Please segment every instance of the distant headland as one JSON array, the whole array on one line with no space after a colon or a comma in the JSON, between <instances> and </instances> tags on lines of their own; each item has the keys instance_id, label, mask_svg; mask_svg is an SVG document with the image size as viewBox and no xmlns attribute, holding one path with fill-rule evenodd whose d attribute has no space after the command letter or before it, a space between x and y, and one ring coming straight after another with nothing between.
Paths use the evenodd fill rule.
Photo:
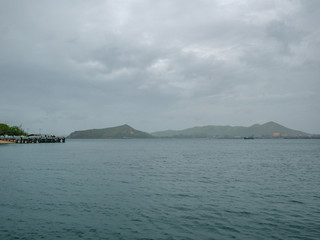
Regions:
<instances>
[{"instance_id":1,"label":"distant headland","mask_svg":"<svg viewBox=\"0 0 320 240\"><path fill-rule=\"evenodd\" d=\"M126 124L119 126L100 129L91 129L72 132L68 137L74 139L113 139L136 138L209 138L224 139L253 138L320 138L320 135L309 134L301 131L290 129L274 122L268 122L264 124L255 124L249 127L237 126L221 126L211 125L199 127L195 127L182 130L171 130L149 133L137 130Z\"/></svg>"}]
</instances>

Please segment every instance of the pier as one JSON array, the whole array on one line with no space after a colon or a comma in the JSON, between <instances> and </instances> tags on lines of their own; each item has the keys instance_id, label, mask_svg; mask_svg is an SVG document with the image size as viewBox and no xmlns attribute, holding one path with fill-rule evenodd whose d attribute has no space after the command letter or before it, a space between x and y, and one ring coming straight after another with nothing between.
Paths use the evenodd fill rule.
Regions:
<instances>
[{"instance_id":1,"label":"pier","mask_svg":"<svg viewBox=\"0 0 320 240\"><path fill-rule=\"evenodd\" d=\"M38 135L20 136L9 136L5 135L7 136L0 136L0 142L5 143L21 143L19 144L26 143L65 143L65 137L59 137L52 135Z\"/></svg>"}]
</instances>

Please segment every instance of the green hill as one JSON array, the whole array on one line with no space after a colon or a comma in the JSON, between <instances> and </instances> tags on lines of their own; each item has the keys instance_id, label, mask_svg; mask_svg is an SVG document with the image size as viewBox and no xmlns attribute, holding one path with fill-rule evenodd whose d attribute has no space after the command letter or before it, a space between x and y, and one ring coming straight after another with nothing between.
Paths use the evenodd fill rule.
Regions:
<instances>
[{"instance_id":1,"label":"green hill","mask_svg":"<svg viewBox=\"0 0 320 240\"><path fill-rule=\"evenodd\" d=\"M68 136L68 138L87 139L110 139L114 138L118 139L125 138L152 138L153 136L145 132L139 131L133 128L128 125L123 125L121 126L113 127L109 128L97 129L84 130L80 131L76 131L72 133Z\"/></svg>"},{"instance_id":2,"label":"green hill","mask_svg":"<svg viewBox=\"0 0 320 240\"><path fill-rule=\"evenodd\" d=\"M274 122L268 122L262 125L256 124L249 127L235 126L214 126L214 125L199 127L190 128L183 130L172 130L155 132L151 134L156 137L179 138L234 138L238 137L241 138L250 136L255 137L262 137L266 138L275 136L286 137L307 137L311 135L309 134L295 130L287 128L281 125Z\"/></svg>"}]
</instances>

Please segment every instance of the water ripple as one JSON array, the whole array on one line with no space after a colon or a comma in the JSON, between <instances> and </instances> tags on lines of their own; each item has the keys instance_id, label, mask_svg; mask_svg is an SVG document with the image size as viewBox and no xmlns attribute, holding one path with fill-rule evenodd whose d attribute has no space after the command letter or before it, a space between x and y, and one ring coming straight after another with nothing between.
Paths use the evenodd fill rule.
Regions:
<instances>
[{"instance_id":1,"label":"water ripple","mask_svg":"<svg viewBox=\"0 0 320 240\"><path fill-rule=\"evenodd\" d=\"M28 148L14 145L1 148L0 175L0 209L1 213L0 226L0 239L233 239L304 239L313 240L320 239L320 149L318 140L259 140L251 142L236 140L191 140L175 139L134 140L71 140L65 144L53 145L27 145Z\"/></svg>"}]
</instances>

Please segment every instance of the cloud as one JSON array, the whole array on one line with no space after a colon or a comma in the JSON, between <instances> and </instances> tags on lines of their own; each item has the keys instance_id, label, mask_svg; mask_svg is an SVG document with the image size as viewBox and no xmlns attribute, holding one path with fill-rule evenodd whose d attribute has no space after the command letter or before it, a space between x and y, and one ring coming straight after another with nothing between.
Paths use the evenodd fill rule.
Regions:
<instances>
[{"instance_id":1,"label":"cloud","mask_svg":"<svg viewBox=\"0 0 320 240\"><path fill-rule=\"evenodd\" d=\"M49 132L68 133L76 129L105 127L128 123L139 129L150 131L213 124L247 125L273 120L296 129L312 132L320 132L318 125L320 119L318 103L319 81L319 47L320 37L318 1L211 1L207 0L195 1L148 1L144 0L124 1L81 1L7 1L2 4L0 12L0 49L1 97L11 101L2 101L0 109L1 120L13 124L22 124L32 130L45 129Z\"/></svg>"}]
</instances>

